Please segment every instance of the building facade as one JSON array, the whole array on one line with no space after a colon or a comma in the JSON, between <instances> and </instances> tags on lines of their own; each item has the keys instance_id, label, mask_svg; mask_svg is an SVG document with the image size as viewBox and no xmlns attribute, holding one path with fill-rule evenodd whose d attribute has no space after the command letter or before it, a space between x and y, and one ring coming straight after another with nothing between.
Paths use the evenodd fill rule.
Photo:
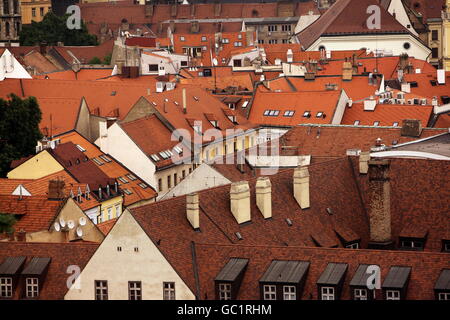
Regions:
<instances>
[{"instance_id":1,"label":"building facade","mask_svg":"<svg viewBox=\"0 0 450 320\"><path fill-rule=\"evenodd\" d=\"M16 42L19 38L19 33L21 29L21 10L19 0L2 0L0 3L0 42Z\"/></svg>"},{"instance_id":2,"label":"building facade","mask_svg":"<svg viewBox=\"0 0 450 320\"><path fill-rule=\"evenodd\" d=\"M22 24L31 24L32 21L38 22L42 21L44 17L47 13L51 11L51 0L22 0L20 1L22 16Z\"/></svg>"}]
</instances>

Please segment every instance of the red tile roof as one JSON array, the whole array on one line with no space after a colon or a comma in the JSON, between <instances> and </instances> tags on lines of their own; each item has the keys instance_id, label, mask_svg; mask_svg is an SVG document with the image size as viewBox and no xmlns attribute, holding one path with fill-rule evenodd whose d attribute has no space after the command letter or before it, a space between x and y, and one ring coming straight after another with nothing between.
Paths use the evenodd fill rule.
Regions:
<instances>
[{"instance_id":1,"label":"red tile roof","mask_svg":"<svg viewBox=\"0 0 450 320\"><path fill-rule=\"evenodd\" d=\"M200 282L200 299L217 299L215 291L215 278L232 257L248 259L249 261L243 277L242 283L237 294L237 300L261 300L259 282L273 260L292 261L309 261L310 265L306 275L306 282L301 298L303 300L318 299L317 281L329 263L348 263L348 268L343 285L341 300L352 300L350 283L359 265L363 264L372 265L378 265L381 269L381 281L383 282L392 266L408 266L412 268L407 290L406 299L411 300L435 300L434 286L442 270L450 267L447 253L413 252L339 249L271 246L225 245L196 244L195 245ZM377 290L376 299L383 300L382 290Z\"/></svg>"},{"instance_id":2,"label":"red tile roof","mask_svg":"<svg viewBox=\"0 0 450 320\"><path fill-rule=\"evenodd\" d=\"M109 219L108 221L97 224L98 229L106 236L114 226L118 219L119 218Z\"/></svg>"},{"instance_id":3,"label":"red tile roof","mask_svg":"<svg viewBox=\"0 0 450 320\"><path fill-rule=\"evenodd\" d=\"M404 78L406 81L410 83L415 81L417 83L417 87L415 86L411 86L411 93L426 97L430 99L435 96L438 98L439 104L444 104L442 97L446 96L449 97L450 95L450 71L445 72L445 84L439 84L433 85L432 82L437 81L437 75L436 71L433 72L417 74L406 74Z\"/></svg>"},{"instance_id":4,"label":"red tile roof","mask_svg":"<svg viewBox=\"0 0 450 320\"><path fill-rule=\"evenodd\" d=\"M72 265L79 266L81 270L83 269L100 244L84 242L62 243L41 243L19 242L0 242L0 264L7 258L23 256L27 258L25 265L27 265L33 257L47 257L51 258L48 271L43 281L43 285L40 284L40 289L39 300L63 300L68 289L66 284L68 277L68 267ZM14 299L20 299L19 294L24 288L19 284L14 293Z\"/></svg>"},{"instance_id":5,"label":"red tile roof","mask_svg":"<svg viewBox=\"0 0 450 320\"><path fill-rule=\"evenodd\" d=\"M353 125L358 120L360 125L367 125L372 126L377 121L379 122L378 126L393 126L395 122L401 126L403 120L410 119L420 120L422 127L426 127L433 112L433 106L427 106L403 105L377 104L377 105L374 111L364 111L364 104L360 103L356 103L350 108L346 108L341 124L346 125Z\"/></svg>"}]
</instances>

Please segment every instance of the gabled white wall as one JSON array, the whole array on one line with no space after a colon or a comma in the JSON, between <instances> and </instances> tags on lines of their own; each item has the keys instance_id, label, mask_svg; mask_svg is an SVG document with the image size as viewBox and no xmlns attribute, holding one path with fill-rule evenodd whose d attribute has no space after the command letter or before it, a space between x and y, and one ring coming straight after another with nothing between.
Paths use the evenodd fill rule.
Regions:
<instances>
[{"instance_id":1,"label":"gabled white wall","mask_svg":"<svg viewBox=\"0 0 450 320\"><path fill-rule=\"evenodd\" d=\"M175 282L176 300L192 300L196 297L147 235L127 209L122 215L89 261L74 284L65 295L65 300L95 300L95 280L106 280L108 284L108 300L128 300L128 281L141 281L142 295L142 300L163 300L163 282ZM121 251L118 251L117 247L121 247ZM137 247L138 252L134 252Z\"/></svg>"},{"instance_id":2,"label":"gabled white wall","mask_svg":"<svg viewBox=\"0 0 450 320\"><path fill-rule=\"evenodd\" d=\"M32 78L28 72L25 69L17 60L7 48L3 53L0 58L0 81L2 81L6 78L25 79L30 79Z\"/></svg>"},{"instance_id":3,"label":"gabled white wall","mask_svg":"<svg viewBox=\"0 0 450 320\"><path fill-rule=\"evenodd\" d=\"M255 50L248 52L232 56L228 65L229 66L233 66L233 61L236 60L240 60L242 61L242 65L244 65L244 59L248 57L250 60L251 61L252 61L259 56L260 53L259 50Z\"/></svg>"},{"instance_id":4,"label":"gabled white wall","mask_svg":"<svg viewBox=\"0 0 450 320\"><path fill-rule=\"evenodd\" d=\"M395 16L396 20L416 36L418 36L418 34L412 26L412 24L408 16L405 8L403 4L402 5L402 0L391 0L388 10L388 12L393 16L395 12Z\"/></svg>"},{"instance_id":5,"label":"gabled white wall","mask_svg":"<svg viewBox=\"0 0 450 320\"><path fill-rule=\"evenodd\" d=\"M349 99L349 98L345 91L343 90L342 90L333 117L331 124L340 125L344 114L347 107L347 103Z\"/></svg>"},{"instance_id":6,"label":"gabled white wall","mask_svg":"<svg viewBox=\"0 0 450 320\"><path fill-rule=\"evenodd\" d=\"M143 53L141 53L141 74L143 75L158 74L158 72L149 72L149 65L154 64L158 64L159 67L164 66L165 74L177 74L181 67L181 61L185 61L188 62L189 57L182 55L176 54L172 54L168 52L164 51L159 51L155 52L151 52L162 57L158 57L154 56ZM169 58L170 60L164 59Z\"/></svg>"},{"instance_id":7,"label":"gabled white wall","mask_svg":"<svg viewBox=\"0 0 450 320\"><path fill-rule=\"evenodd\" d=\"M116 122L107 129L107 135L99 138L94 142L102 151L111 155L129 169L136 174L153 187L157 187L155 177L156 166L153 163Z\"/></svg>"},{"instance_id":8,"label":"gabled white wall","mask_svg":"<svg viewBox=\"0 0 450 320\"><path fill-rule=\"evenodd\" d=\"M171 198L175 196L185 195L191 193L206 189L231 183L232 182L209 165L205 163L203 163L184 179L168 192L157 199L159 200L163 200Z\"/></svg>"}]
</instances>

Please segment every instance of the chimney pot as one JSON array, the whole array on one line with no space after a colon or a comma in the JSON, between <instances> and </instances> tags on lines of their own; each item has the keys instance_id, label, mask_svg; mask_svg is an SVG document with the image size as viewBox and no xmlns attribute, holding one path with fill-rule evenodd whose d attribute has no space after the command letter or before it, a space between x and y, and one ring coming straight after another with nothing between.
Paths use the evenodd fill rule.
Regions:
<instances>
[{"instance_id":1,"label":"chimney pot","mask_svg":"<svg viewBox=\"0 0 450 320\"><path fill-rule=\"evenodd\" d=\"M250 190L249 185L247 181L242 181L240 182L236 182L231 184L230 193L230 199L231 211L237 222L240 224L251 221L250 204Z\"/></svg>"},{"instance_id":2,"label":"chimney pot","mask_svg":"<svg viewBox=\"0 0 450 320\"><path fill-rule=\"evenodd\" d=\"M256 184L256 203L264 218L267 219L272 217L272 209L271 186L271 182L269 177L258 177Z\"/></svg>"},{"instance_id":3,"label":"chimney pot","mask_svg":"<svg viewBox=\"0 0 450 320\"><path fill-rule=\"evenodd\" d=\"M293 180L294 188L294 196L298 203L302 209L306 209L310 207L310 180L309 171L307 166L303 166L301 167L297 167L294 171Z\"/></svg>"},{"instance_id":4,"label":"chimney pot","mask_svg":"<svg viewBox=\"0 0 450 320\"><path fill-rule=\"evenodd\" d=\"M200 228L199 221L199 198L198 193L191 193L186 196L186 210L187 218L194 230L198 230Z\"/></svg>"}]
</instances>

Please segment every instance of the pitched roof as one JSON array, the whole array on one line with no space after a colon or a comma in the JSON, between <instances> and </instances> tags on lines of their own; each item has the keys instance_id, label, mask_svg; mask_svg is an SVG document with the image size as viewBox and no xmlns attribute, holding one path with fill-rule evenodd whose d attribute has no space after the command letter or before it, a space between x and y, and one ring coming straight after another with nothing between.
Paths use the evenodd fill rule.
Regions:
<instances>
[{"instance_id":1,"label":"pitched roof","mask_svg":"<svg viewBox=\"0 0 450 320\"><path fill-rule=\"evenodd\" d=\"M321 248L269 246L200 244L196 243L195 248L200 281L200 299L216 299L214 279L226 263L230 257L248 259L248 265L246 270L243 274L243 279L236 298L248 300L261 299L259 281L274 260L283 261L306 261L311 263L305 277L306 281L304 289L300 299L305 300L318 299L317 281L329 263L336 263L349 264L344 280L341 299L346 300L352 299L350 283L360 265L364 264L380 266L382 282L387 277L390 267L397 265L412 267L406 297L411 300L435 300L434 287L442 270L450 266L447 253L441 253L367 250L363 249L358 250ZM383 299L382 295L377 292L376 299Z\"/></svg>"},{"instance_id":2,"label":"pitched roof","mask_svg":"<svg viewBox=\"0 0 450 320\"><path fill-rule=\"evenodd\" d=\"M368 16L366 12L369 5L379 5L379 2L375 0L338 0L318 19L308 27L297 35L301 45L306 49L312 45L316 40L322 36L335 35L353 35L376 34L384 34L388 33L397 34L409 34L409 31L403 27L400 23L383 8L380 11L382 22L379 29L369 29L367 25L367 20Z\"/></svg>"},{"instance_id":3,"label":"pitched roof","mask_svg":"<svg viewBox=\"0 0 450 320\"><path fill-rule=\"evenodd\" d=\"M29 264L33 257L46 257L51 258L49 265L48 271L43 281L43 285L40 284L39 300L63 300L68 289L66 282L68 276L67 271L67 267L71 265L76 265L83 269L99 245L94 243L83 242L61 243L43 243L21 242L0 242L0 264L9 257L16 257L21 256L26 258L25 267ZM22 289L20 284L14 292L14 299L20 299L19 293Z\"/></svg>"},{"instance_id":4,"label":"pitched roof","mask_svg":"<svg viewBox=\"0 0 450 320\"><path fill-rule=\"evenodd\" d=\"M355 121L359 121L359 125L366 125L370 126L375 124L377 121L379 126L393 126L394 124L401 125L403 120L410 119L420 120L423 127L426 127L433 112L433 106L396 105L390 104L377 104L374 111L364 111L364 103L356 103L350 108L346 108L341 123L344 125L351 125L355 123Z\"/></svg>"}]
</instances>

